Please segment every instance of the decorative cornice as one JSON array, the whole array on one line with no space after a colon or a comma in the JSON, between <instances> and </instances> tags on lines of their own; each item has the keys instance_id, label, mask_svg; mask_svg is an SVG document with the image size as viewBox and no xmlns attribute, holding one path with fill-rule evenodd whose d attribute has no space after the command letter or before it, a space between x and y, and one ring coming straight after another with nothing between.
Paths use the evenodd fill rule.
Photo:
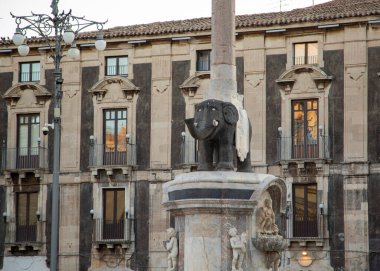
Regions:
<instances>
[{"instance_id":1,"label":"decorative cornice","mask_svg":"<svg viewBox=\"0 0 380 271\"><path fill-rule=\"evenodd\" d=\"M297 75L301 73L310 73L311 77L315 84L318 91L324 91L329 84L330 84L333 77L326 74L323 70L316 66L312 65L297 65L291 69L286 71L282 74L280 76L276 81L284 92L286 94L290 94L297 79Z\"/></svg>"},{"instance_id":2,"label":"decorative cornice","mask_svg":"<svg viewBox=\"0 0 380 271\"><path fill-rule=\"evenodd\" d=\"M17 105L17 103L23 94L24 91L28 89L32 90L36 98L37 104L41 105L45 105L46 100L50 99L52 95L47 89L38 84L33 83L29 83L21 84L21 83L13 86L9 89L6 92L3 96L3 97L11 107L13 107Z\"/></svg>"},{"instance_id":3,"label":"decorative cornice","mask_svg":"<svg viewBox=\"0 0 380 271\"><path fill-rule=\"evenodd\" d=\"M194 97L200 85L197 82L203 79L209 79L210 77L210 72L208 71L206 72L199 72L185 80L183 84L178 87L182 90L182 91L184 95L191 97Z\"/></svg>"},{"instance_id":4,"label":"decorative cornice","mask_svg":"<svg viewBox=\"0 0 380 271\"><path fill-rule=\"evenodd\" d=\"M93 86L89 91L91 93L96 96L98 102L102 101L105 95L108 91L107 86L113 84L119 84L127 99L129 100L133 99L133 96L139 92L140 88L135 86L129 79L123 77L117 76L116 77L112 77L106 78L100 81Z\"/></svg>"}]
</instances>

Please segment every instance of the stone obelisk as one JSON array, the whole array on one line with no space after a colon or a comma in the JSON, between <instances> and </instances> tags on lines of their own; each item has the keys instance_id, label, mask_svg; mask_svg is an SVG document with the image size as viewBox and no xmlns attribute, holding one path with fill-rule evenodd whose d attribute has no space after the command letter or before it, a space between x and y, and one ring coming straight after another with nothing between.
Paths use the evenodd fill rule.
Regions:
<instances>
[{"instance_id":1,"label":"stone obelisk","mask_svg":"<svg viewBox=\"0 0 380 271\"><path fill-rule=\"evenodd\" d=\"M285 183L274 176L263 174L258 174L247 171L236 172L232 169L205 167L204 171L198 171L177 175L174 180L163 184L163 205L175 219L175 230L178 234L178 245L174 268L170 267L166 270L175 271L213 271L250 270L257 271L268 270L265 266L265 254L258 252L252 255L251 240L255 235L255 211L262 202L270 197L269 189L276 192L277 205L284 209L285 204L286 187ZM232 104L236 107L243 107L237 91L235 56L235 0L212 0L212 32L211 79L210 88L204 96L205 111L210 112L217 110L215 104L220 103L226 107ZM237 250L243 258L236 258ZM231 113L225 110L224 116ZM217 120L214 126L219 126ZM170 241L165 243L167 248ZM244 135L248 135L248 128Z\"/></svg>"},{"instance_id":2,"label":"stone obelisk","mask_svg":"<svg viewBox=\"0 0 380 271\"><path fill-rule=\"evenodd\" d=\"M235 58L235 0L212 0L212 21L211 40L212 44L211 61L211 79L209 91L204 95L204 99L214 99L231 102L232 96L237 93L236 71Z\"/></svg>"}]
</instances>

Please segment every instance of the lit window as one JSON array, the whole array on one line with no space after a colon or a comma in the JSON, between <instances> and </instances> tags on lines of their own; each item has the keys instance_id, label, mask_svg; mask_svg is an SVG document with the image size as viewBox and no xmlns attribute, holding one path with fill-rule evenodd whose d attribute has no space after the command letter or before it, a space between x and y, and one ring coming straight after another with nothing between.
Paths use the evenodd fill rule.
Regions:
<instances>
[{"instance_id":1,"label":"lit window","mask_svg":"<svg viewBox=\"0 0 380 271\"><path fill-rule=\"evenodd\" d=\"M317 208L317 184L298 184L293 186L293 201L294 205L293 214L293 237L318 237Z\"/></svg>"},{"instance_id":2,"label":"lit window","mask_svg":"<svg viewBox=\"0 0 380 271\"><path fill-rule=\"evenodd\" d=\"M117 57L107 57L106 60L106 76L113 76L118 75L127 76L128 74L128 57L126 56L121 56Z\"/></svg>"},{"instance_id":3,"label":"lit window","mask_svg":"<svg viewBox=\"0 0 380 271\"><path fill-rule=\"evenodd\" d=\"M197 71L210 71L210 64L211 54L211 50L200 50L198 51L197 52L197 58L196 67Z\"/></svg>"},{"instance_id":4,"label":"lit window","mask_svg":"<svg viewBox=\"0 0 380 271\"><path fill-rule=\"evenodd\" d=\"M126 142L127 126L127 109L114 109L110 110L104 110L104 155L103 159L104 165L123 165L127 163L126 150L127 146Z\"/></svg>"},{"instance_id":5,"label":"lit window","mask_svg":"<svg viewBox=\"0 0 380 271\"><path fill-rule=\"evenodd\" d=\"M296 100L292 101L292 158L296 159L299 158L318 158L318 114L318 99L312 99L310 100Z\"/></svg>"},{"instance_id":6,"label":"lit window","mask_svg":"<svg viewBox=\"0 0 380 271\"><path fill-rule=\"evenodd\" d=\"M38 62L30 62L26 63L20 63L20 68L19 81L22 82L32 82L39 81L40 79L40 63Z\"/></svg>"},{"instance_id":7,"label":"lit window","mask_svg":"<svg viewBox=\"0 0 380 271\"><path fill-rule=\"evenodd\" d=\"M317 64L318 60L318 43L316 42L311 42L309 43L298 43L294 44L294 65L313 64Z\"/></svg>"}]
</instances>

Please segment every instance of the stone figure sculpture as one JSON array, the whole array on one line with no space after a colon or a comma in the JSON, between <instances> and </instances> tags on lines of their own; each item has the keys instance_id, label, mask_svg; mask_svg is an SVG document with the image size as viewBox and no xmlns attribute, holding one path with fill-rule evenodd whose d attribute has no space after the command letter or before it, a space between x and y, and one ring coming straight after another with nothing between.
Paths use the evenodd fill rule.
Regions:
<instances>
[{"instance_id":1,"label":"stone figure sculpture","mask_svg":"<svg viewBox=\"0 0 380 271\"><path fill-rule=\"evenodd\" d=\"M238 110L234 104L229 102L224 102L219 100L209 99L200 103L195 106L195 111L194 118L185 119L185 122L191 134L194 138L199 140L199 162L198 171L209 171L214 170L213 162L216 162L216 170L224 170L229 171L234 170L234 160L237 156L237 171L242 172L252 172L249 149L249 145L251 134L251 126L246 115L243 121L246 125L245 131L247 139L244 144L239 144L240 148L236 151L236 139L238 138L236 134L237 128L237 123L239 120L239 116L244 116L244 114L240 114Z\"/></svg>"},{"instance_id":2,"label":"stone figure sculpture","mask_svg":"<svg viewBox=\"0 0 380 271\"><path fill-rule=\"evenodd\" d=\"M165 249L168 251L168 256L167 260L168 262L168 266L167 271L176 271L177 267L178 247L178 241L176 236L176 232L174 228L168 228L167 230L168 240L164 242Z\"/></svg>"},{"instance_id":3,"label":"stone figure sculpture","mask_svg":"<svg viewBox=\"0 0 380 271\"><path fill-rule=\"evenodd\" d=\"M258 209L256 218L257 220L257 227L260 234L271 234L278 235L279 230L278 229L277 225L275 223L275 215L272 208L272 200L268 198L264 200L264 206Z\"/></svg>"},{"instance_id":4,"label":"stone figure sculpture","mask_svg":"<svg viewBox=\"0 0 380 271\"><path fill-rule=\"evenodd\" d=\"M229 231L230 238L230 242L233 252L232 267L232 271L242 271L242 264L245 257L247 246L247 234L242 232L241 236L237 235L237 229L233 227Z\"/></svg>"},{"instance_id":5,"label":"stone figure sculpture","mask_svg":"<svg viewBox=\"0 0 380 271\"><path fill-rule=\"evenodd\" d=\"M281 260L281 252L287 247L287 243L285 239L279 234L279 229L275 222L275 214L272 207L272 201L270 198L266 198L262 207L259 208L256 213L256 222L257 234L256 238L253 238L252 241L254 246L265 253L267 269L272 268L273 271L277 271Z\"/></svg>"}]
</instances>

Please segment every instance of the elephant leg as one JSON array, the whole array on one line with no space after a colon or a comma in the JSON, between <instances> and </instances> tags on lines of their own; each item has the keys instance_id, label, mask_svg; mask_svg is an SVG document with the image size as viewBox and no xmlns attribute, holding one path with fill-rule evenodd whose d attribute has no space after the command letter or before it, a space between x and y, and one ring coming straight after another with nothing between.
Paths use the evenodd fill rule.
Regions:
<instances>
[{"instance_id":1,"label":"elephant leg","mask_svg":"<svg viewBox=\"0 0 380 271\"><path fill-rule=\"evenodd\" d=\"M240 161L239 156L237 159L237 172L253 172L251 164L250 153L248 151L246 159L244 161Z\"/></svg>"},{"instance_id":2,"label":"elephant leg","mask_svg":"<svg viewBox=\"0 0 380 271\"><path fill-rule=\"evenodd\" d=\"M197 170L200 171L210 171L214 170L213 163L214 143L214 142L207 140L199 140L198 160L199 164Z\"/></svg>"},{"instance_id":3,"label":"elephant leg","mask_svg":"<svg viewBox=\"0 0 380 271\"><path fill-rule=\"evenodd\" d=\"M233 161L236 154L235 149L233 143L235 130L233 126L229 128L231 129L226 129L222 134L219 141L219 156L217 166L217 170L223 171L223 170L227 171L231 171L234 170L234 166Z\"/></svg>"}]
</instances>

